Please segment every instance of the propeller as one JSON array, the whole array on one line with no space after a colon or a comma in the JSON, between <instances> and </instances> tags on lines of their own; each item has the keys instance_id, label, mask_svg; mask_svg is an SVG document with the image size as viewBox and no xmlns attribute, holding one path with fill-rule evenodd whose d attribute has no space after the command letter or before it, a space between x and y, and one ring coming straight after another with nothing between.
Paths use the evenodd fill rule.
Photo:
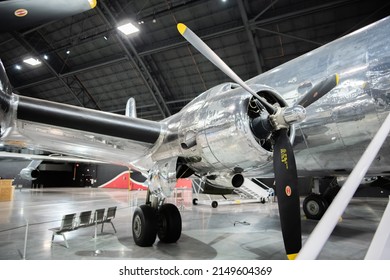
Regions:
<instances>
[{"instance_id":1,"label":"propeller","mask_svg":"<svg viewBox=\"0 0 390 280\"><path fill-rule=\"evenodd\" d=\"M228 76L260 101L262 106L266 109L269 114L273 114L276 109L263 98L261 97L246 84L228 65L204 43L192 30L182 23L178 23L177 28L181 35L193 46L209 60L223 72Z\"/></svg>"},{"instance_id":2,"label":"propeller","mask_svg":"<svg viewBox=\"0 0 390 280\"><path fill-rule=\"evenodd\" d=\"M297 103L297 104L306 108L307 107L319 99L327 93L336 86L339 82L339 76L337 73L326 78L311 88Z\"/></svg>"},{"instance_id":3,"label":"propeller","mask_svg":"<svg viewBox=\"0 0 390 280\"><path fill-rule=\"evenodd\" d=\"M290 140L287 134L287 127L274 132L275 141L273 155L273 163L275 179L275 185L278 202L279 213L283 238L286 252L289 259L294 259L300 250L302 245L301 236L301 228L300 207L297 172L294 154Z\"/></svg>"},{"instance_id":4,"label":"propeller","mask_svg":"<svg viewBox=\"0 0 390 280\"><path fill-rule=\"evenodd\" d=\"M288 128L293 124L304 120L306 116L305 108L312 104L327 93L339 83L339 77L337 74L330 76L312 87L296 104L291 107L285 107L281 108L273 106L255 92L224 63L196 34L180 22L177 26L178 30L183 37L201 53L228 76L255 97L255 102L261 109L265 109L269 115L266 118L262 115L252 120L252 130L256 136L262 136L272 134L274 140L273 153L273 165L275 177L275 185L278 202L282 233L286 252L289 259L294 259L302 247L301 232L300 203L298 188L298 181L296 164L292 145L288 136Z\"/></svg>"},{"instance_id":5,"label":"propeller","mask_svg":"<svg viewBox=\"0 0 390 280\"><path fill-rule=\"evenodd\" d=\"M69 16L86 11L95 7L97 3L97 0L58 0L54 1L40 0L18 0L16 1L0 1L0 32L5 32L19 30L25 28L30 27Z\"/></svg>"}]
</instances>

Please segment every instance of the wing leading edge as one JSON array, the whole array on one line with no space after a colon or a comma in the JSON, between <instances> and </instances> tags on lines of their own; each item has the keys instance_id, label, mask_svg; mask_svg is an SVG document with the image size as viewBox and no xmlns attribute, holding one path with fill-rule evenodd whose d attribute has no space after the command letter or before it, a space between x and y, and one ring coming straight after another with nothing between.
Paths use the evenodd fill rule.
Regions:
<instances>
[{"instance_id":1,"label":"wing leading edge","mask_svg":"<svg viewBox=\"0 0 390 280\"><path fill-rule=\"evenodd\" d=\"M0 63L0 104L1 140L4 144L67 154L97 160L130 166L132 162L146 156L157 143L163 131L162 123L104 112L27 97L13 94L2 63Z\"/></svg>"}]
</instances>

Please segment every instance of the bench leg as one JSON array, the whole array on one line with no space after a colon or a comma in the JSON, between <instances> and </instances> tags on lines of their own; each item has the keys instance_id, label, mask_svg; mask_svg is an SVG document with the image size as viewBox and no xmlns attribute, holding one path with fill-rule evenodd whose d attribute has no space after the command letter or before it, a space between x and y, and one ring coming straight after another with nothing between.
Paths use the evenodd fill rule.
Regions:
<instances>
[{"instance_id":1,"label":"bench leg","mask_svg":"<svg viewBox=\"0 0 390 280\"><path fill-rule=\"evenodd\" d=\"M114 226L112 221L110 221L111 224L113 228L115 233L117 233L116 228Z\"/></svg>"},{"instance_id":2,"label":"bench leg","mask_svg":"<svg viewBox=\"0 0 390 280\"><path fill-rule=\"evenodd\" d=\"M66 238L64 234L65 233L60 234L62 235L67 249L68 247L69 249L69 246Z\"/></svg>"},{"instance_id":3,"label":"bench leg","mask_svg":"<svg viewBox=\"0 0 390 280\"><path fill-rule=\"evenodd\" d=\"M55 233L53 232L51 240L51 247L53 245L54 237L55 237Z\"/></svg>"},{"instance_id":4,"label":"bench leg","mask_svg":"<svg viewBox=\"0 0 390 280\"><path fill-rule=\"evenodd\" d=\"M113 224L111 220L110 222L113 228L115 233L117 233L116 229ZM104 221L102 224L101 233L103 233L104 223L105 225Z\"/></svg>"}]
</instances>

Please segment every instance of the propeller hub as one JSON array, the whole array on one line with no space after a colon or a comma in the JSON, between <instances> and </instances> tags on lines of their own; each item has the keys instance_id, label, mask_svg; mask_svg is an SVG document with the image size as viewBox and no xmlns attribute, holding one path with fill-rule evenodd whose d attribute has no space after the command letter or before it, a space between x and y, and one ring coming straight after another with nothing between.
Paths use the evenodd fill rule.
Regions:
<instances>
[{"instance_id":1,"label":"propeller hub","mask_svg":"<svg viewBox=\"0 0 390 280\"><path fill-rule=\"evenodd\" d=\"M306 112L305 108L299 105L296 105L291 107L277 108L277 112L273 115L270 116L270 121L275 129L278 130L283 128L287 128L291 125L295 123L302 122L306 117Z\"/></svg>"}]
</instances>

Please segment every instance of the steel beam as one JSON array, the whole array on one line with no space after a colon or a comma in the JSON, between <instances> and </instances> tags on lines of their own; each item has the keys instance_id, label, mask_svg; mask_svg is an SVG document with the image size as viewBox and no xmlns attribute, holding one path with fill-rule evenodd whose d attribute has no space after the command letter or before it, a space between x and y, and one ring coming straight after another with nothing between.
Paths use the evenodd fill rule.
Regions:
<instances>
[{"instance_id":1,"label":"steel beam","mask_svg":"<svg viewBox=\"0 0 390 280\"><path fill-rule=\"evenodd\" d=\"M127 56L139 73L146 86L151 94L154 101L155 101L156 105L161 113L163 118L171 115L170 111L157 85L148 69L136 50L132 42L128 38L124 38L118 35L117 34L117 39L122 48L125 52ZM117 21L109 9L104 2L100 2L102 7L103 7L111 21L113 22L116 27ZM111 24L99 7L94 8L97 10L103 20L105 21L106 25L112 28ZM126 46L126 45L130 47L131 53Z\"/></svg>"},{"instance_id":2,"label":"steel beam","mask_svg":"<svg viewBox=\"0 0 390 280\"><path fill-rule=\"evenodd\" d=\"M255 65L256 66L257 74L261 74L263 71L261 64L260 59L251 28L249 24L247 13L244 6L243 0L237 0L237 2L240 12L241 16L249 42L253 56Z\"/></svg>"},{"instance_id":3,"label":"steel beam","mask_svg":"<svg viewBox=\"0 0 390 280\"><path fill-rule=\"evenodd\" d=\"M70 76L66 79L62 78L59 74L57 70L47 61L43 59L41 61L49 70L55 77L56 79L60 81L63 85L75 98L77 102L80 106L85 107L88 105L93 105L88 107L96 109L101 110L101 109L90 93L86 89L79 79L75 76ZM11 32L12 36L25 48L29 51L36 57L40 57L39 51L29 42L27 38L16 32ZM40 33L36 33L43 39L44 39ZM81 96L84 100L79 99L81 94ZM77 94L74 89L78 90ZM87 100L84 98L87 97ZM42 41L39 42L42 43Z\"/></svg>"}]
</instances>

